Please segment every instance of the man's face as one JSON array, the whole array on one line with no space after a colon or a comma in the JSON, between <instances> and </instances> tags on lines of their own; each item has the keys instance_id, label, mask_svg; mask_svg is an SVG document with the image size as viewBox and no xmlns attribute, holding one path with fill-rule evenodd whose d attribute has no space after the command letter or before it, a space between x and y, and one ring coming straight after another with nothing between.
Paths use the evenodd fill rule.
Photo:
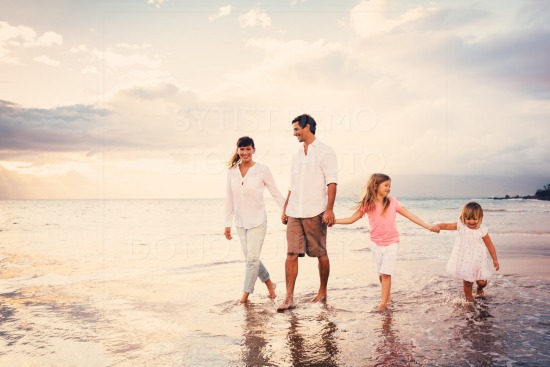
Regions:
<instances>
[{"instance_id":1,"label":"man's face","mask_svg":"<svg viewBox=\"0 0 550 367\"><path fill-rule=\"evenodd\" d=\"M305 124L307 125L303 128L301 128L298 122L295 122L291 125L293 126L293 130L294 136L296 136L299 142L304 142L305 140L305 138L309 132L309 124Z\"/></svg>"}]
</instances>

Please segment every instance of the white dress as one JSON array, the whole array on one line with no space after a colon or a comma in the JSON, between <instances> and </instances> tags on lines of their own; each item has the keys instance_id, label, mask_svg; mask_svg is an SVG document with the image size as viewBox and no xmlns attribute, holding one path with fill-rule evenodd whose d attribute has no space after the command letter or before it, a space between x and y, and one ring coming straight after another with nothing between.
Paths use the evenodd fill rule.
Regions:
<instances>
[{"instance_id":1,"label":"white dress","mask_svg":"<svg viewBox=\"0 0 550 367\"><path fill-rule=\"evenodd\" d=\"M450 275L456 278L471 282L478 280L488 280L491 276L493 272L492 261L482 237L488 234L488 228L482 223L478 229L470 229L459 219L457 222L457 228L458 234L449 260L446 266L446 272Z\"/></svg>"}]
</instances>

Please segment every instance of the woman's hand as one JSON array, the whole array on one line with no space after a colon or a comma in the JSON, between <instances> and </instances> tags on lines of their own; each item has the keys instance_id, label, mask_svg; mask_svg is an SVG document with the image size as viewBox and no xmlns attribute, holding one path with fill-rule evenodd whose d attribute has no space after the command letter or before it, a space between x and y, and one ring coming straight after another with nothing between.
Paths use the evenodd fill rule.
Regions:
<instances>
[{"instance_id":1,"label":"woman's hand","mask_svg":"<svg viewBox=\"0 0 550 367\"><path fill-rule=\"evenodd\" d=\"M224 234L227 240L231 240L232 239L231 232L231 227L225 227L224 232Z\"/></svg>"}]
</instances>

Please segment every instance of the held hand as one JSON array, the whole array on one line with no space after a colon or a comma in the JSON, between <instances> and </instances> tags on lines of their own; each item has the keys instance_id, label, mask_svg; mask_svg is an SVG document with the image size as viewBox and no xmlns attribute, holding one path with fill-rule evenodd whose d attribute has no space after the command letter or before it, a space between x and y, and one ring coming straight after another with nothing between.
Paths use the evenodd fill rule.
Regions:
<instances>
[{"instance_id":1,"label":"held hand","mask_svg":"<svg viewBox=\"0 0 550 367\"><path fill-rule=\"evenodd\" d=\"M231 240L232 239L231 232L231 227L225 227L224 232L224 234L227 240Z\"/></svg>"},{"instance_id":2,"label":"held hand","mask_svg":"<svg viewBox=\"0 0 550 367\"><path fill-rule=\"evenodd\" d=\"M281 217L281 220L282 224L286 225L288 222L288 217L284 212Z\"/></svg>"},{"instance_id":3,"label":"held hand","mask_svg":"<svg viewBox=\"0 0 550 367\"><path fill-rule=\"evenodd\" d=\"M496 271L498 271L500 267L499 264L498 260L493 260L493 265Z\"/></svg>"},{"instance_id":4,"label":"held hand","mask_svg":"<svg viewBox=\"0 0 550 367\"><path fill-rule=\"evenodd\" d=\"M431 232L440 233L440 227L436 225L432 226L429 229Z\"/></svg>"},{"instance_id":5,"label":"held hand","mask_svg":"<svg viewBox=\"0 0 550 367\"><path fill-rule=\"evenodd\" d=\"M334 213L332 209L328 209L323 213L322 222L327 224L330 228L334 223L335 225L335 217Z\"/></svg>"}]
</instances>

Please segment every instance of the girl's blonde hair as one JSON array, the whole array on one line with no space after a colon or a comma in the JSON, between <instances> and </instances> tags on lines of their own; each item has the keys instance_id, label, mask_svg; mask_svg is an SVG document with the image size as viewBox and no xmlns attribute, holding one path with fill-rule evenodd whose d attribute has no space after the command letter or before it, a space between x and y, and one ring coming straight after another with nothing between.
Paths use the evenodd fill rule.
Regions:
<instances>
[{"instance_id":1,"label":"girl's blonde hair","mask_svg":"<svg viewBox=\"0 0 550 367\"><path fill-rule=\"evenodd\" d=\"M460 220L464 223L465 223L465 221L470 219L479 220L479 224L480 223L482 222L483 214L483 210L481 206L481 205L476 202L468 202L463 208L460 216Z\"/></svg>"},{"instance_id":2,"label":"girl's blonde hair","mask_svg":"<svg viewBox=\"0 0 550 367\"><path fill-rule=\"evenodd\" d=\"M376 197L376 193L379 185L386 181L391 180L391 179L388 175L380 173L373 173L370 177L367 183L364 188L362 196L358 205L359 208L364 208L362 209L365 213L371 211L375 209ZM390 202L389 197L385 197L383 201L383 205L382 214L386 211L389 206Z\"/></svg>"},{"instance_id":3,"label":"girl's blonde hair","mask_svg":"<svg viewBox=\"0 0 550 367\"><path fill-rule=\"evenodd\" d=\"M231 168L235 167L240 161L240 157L238 153L238 149L241 147L252 146L253 150L255 147L254 142L252 138L247 136L243 136L237 140L236 147L236 148L230 159L228 163L228 167Z\"/></svg>"}]
</instances>

